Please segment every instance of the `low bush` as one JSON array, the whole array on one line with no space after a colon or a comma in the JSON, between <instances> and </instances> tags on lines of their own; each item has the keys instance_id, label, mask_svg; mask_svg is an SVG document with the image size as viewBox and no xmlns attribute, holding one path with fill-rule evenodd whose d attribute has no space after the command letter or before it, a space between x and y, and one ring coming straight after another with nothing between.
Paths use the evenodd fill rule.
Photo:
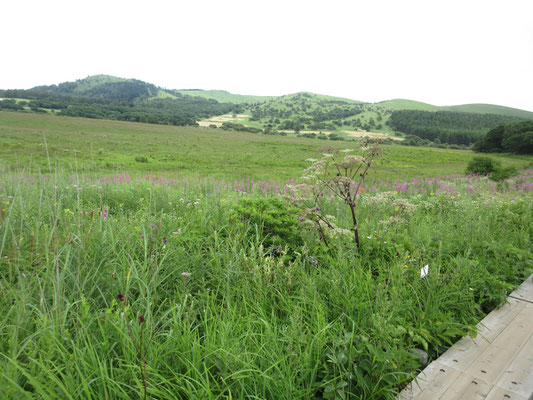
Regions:
<instances>
[{"instance_id":1,"label":"low bush","mask_svg":"<svg viewBox=\"0 0 533 400\"><path fill-rule=\"evenodd\" d=\"M489 157L483 156L475 156L468 164L465 173L467 174L471 174L486 175L490 174L494 172L502 166L500 162Z\"/></svg>"},{"instance_id":2,"label":"low bush","mask_svg":"<svg viewBox=\"0 0 533 400\"><path fill-rule=\"evenodd\" d=\"M148 158L144 156L137 156L136 158L135 156L135 161L139 163L148 163Z\"/></svg>"},{"instance_id":3,"label":"low bush","mask_svg":"<svg viewBox=\"0 0 533 400\"><path fill-rule=\"evenodd\" d=\"M262 245L271 250L278 251L283 250L287 247L295 249L302 245L302 239L298 225L298 209L292 206L282 199L277 197L255 197L239 199L230 215L230 220L235 221L242 230L249 241L254 239L258 232Z\"/></svg>"}]
</instances>

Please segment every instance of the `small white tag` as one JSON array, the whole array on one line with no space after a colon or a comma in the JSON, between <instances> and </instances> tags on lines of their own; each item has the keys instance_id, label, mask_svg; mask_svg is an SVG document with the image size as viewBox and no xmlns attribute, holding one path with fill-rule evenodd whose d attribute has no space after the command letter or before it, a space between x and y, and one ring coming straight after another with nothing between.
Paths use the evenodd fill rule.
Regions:
<instances>
[{"instance_id":1,"label":"small white tag","mask_svg":"<svg viewBox=\"0 0 533 400\"><path fill-rule=\"evenodd\" d=\"M423 278L428 275L429 269L429 265L425 265L422 269L421 267L421 274L420 272L421 278Z\"/></svg>"}]
</instances>

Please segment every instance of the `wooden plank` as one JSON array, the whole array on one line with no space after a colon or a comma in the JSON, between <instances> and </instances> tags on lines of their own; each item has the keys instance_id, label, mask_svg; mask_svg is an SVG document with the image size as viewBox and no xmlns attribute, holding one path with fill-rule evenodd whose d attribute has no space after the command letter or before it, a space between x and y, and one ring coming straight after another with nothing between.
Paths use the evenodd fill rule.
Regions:
<instances>
[{"instance_id":1,"label":"wooden plank","mask_svg":"<svg viewBox=\"0 0 533 400\"><path fill-rule=\"evenodd\" d=\"M508 303L488 315L478 326L478 339L467 336L456 343L437 360L433 361L398 397L403 400L453 400L458 399L517 400L533 400L533 274L508 298Z\"/></svg>"},{"instance_id":2,"label":"wooden plank","mask_svg":"<svg viewBox=\"0 0 533 400\"><path fill-rule=\"evenodd\" d=\"M485 399L488 394L492 389L493 385L486 381L472 376L466 373L462 373L460 377L454 381L452 385L448 389L438 400L458 400L456 399L480 400Z\"/></svg>"},{"instance_id":3,"label":"wooden plank","mask_svg":"<svg viewBox=\"0 0 533 400\"><path fill-rule=\"evenodd\" d=\"M434 386L431 390L432 393L439 391L438 387L439 385L443 386L441 392L444 392L448 386L448 380L451 384L455 378L459 376L460 371L448 367L436 361L434 361L427 366L400 394L398 398L402 400L406 400L419 399L418 395L428 390L429 386Z\"/></svg>"},{"instance_id":4,"label":"wooden plank","mask_svg":"<svg viewBox=\"0 0 533 400\"><path fill-rule=\"evenodd\" d=\"M520 395L497 386L495 386L489 393L485 399L486 400L531 400L531 398Z\"/></svg>"},{"instance_id":5,"label":"wooden plank","mask_svg":"<svg viewBox=\"0 0 533 400\"><path fill-rule=\"evenodd\" d=\"M510 295L510 296L522 299L531 302L533 302L533 274L532 274L513 292Z\"/></svg>"},{"instance_id":6,"label":"wooden plank","mask_svg":"<svg viewBox=\"0 0 533 400\"><path fill-rule=\"evenodd\" d=\"M414 400L434 400L436 399L447 390L460 375L462 371L447 366L436 361L432 363L429 373L425 373L423 378L427 380L425 385L420 387L420 391L411 398Z\"/></svg>"},{"instance_id":7,"label":"wooden plank","mask_svg":"<svg viewBox=\"0 0 533 400\"><path fill-rule=\"evenodd\" d=\"M533 331L530 335L528 340L514 359L504 372L496 383L496 386L500 387L506 390L520 395L526 397L533 395Z\"/></svg>"},{"instance_id":8,"label":"wooden plank","mask_svg":"<svg viewBox=\"0 0 533 400\"><path fill-rule=\"evenodd\" d=\"M440 357L438 361L444 364L459 370L464 371L481 355L483 350L489 347L490 343L508 326L526 305L523 301L510 299L510 301L498 309L490 313L478 326L478 337L474 340L468 335L457 342Z\"/></svg>"},{"instance_id":9,"label":"wooden plank","mask_svg":"<svg viewBox=\"0 0 533 400\"><path fill-rule=\"evenodd\" d=\"M531 332L533 332L533 304L524 302L525 305L507 327L496 337L492 343L493 346L500 346L508 348L512 348L516 347L521 348L527 340Z\"/></svg>"},{"instance_id":10,"label":"wooden plank","mask_svg":"<svg viewBox=\"0 0 533 400\"><path fill-rule=\"evenodd\" d=\"M426 389L437 374L439 369L444 367L436 361L431 363L422 371L420 373L400 394L399 399L405 400L409 399L413 399L415 395Z\"/></svg>"},{"instance_id":11,"label":"wooden plank","mask_svg":"<svg viewBox=\"0 0 533 400\"><path fill-rule=\"evenodd\" d=\"M512 350L505 347L493 346L489 346L482 354L465 372L475 377L493 382L497 380L508 365L510 365L513 360L520 349L514 348Z\"/></svg>"},{"instance_id":12,"label":"wooden plank","mask_svg":"<svg viewBox=\"0 0 533 400\"><path fill-rule=\"evenodd\" d=\"M526 305L507 327L497 337L465 371L472 376L491 382L496 382L519 353L530 337L533 330L533 304L525 303Z\"/></svg>"},{"instance_id":13,"label":"wooden plank","mask_svg":"<svg viewBox=\"0 0 533 400\"><path fill-rule=\"evenodd\" d=\"M511 323L521 310L525 307L526 303L516 299L508 298L506 303L499 308L490 313L477 325L478 329L478 335L477 339L484 339L490 341L496 338L499 334L507 325Z\"/></svg>"}]
</instances>

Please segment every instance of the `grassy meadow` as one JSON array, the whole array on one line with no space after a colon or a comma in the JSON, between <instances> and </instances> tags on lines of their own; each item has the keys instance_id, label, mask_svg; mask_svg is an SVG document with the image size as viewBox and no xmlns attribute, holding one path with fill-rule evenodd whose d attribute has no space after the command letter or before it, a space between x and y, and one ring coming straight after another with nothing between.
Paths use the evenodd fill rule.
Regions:
<instances>
[{"instance_id":1,"label":"grassy meadow","mask_svg":"<svg viewBox=\"0 0 533 400\"><path fill-rule=\"evenodd\" d=\"M185 178L194 177L211 177L267 179L282 180L299 177L307 164L305 160L316 155L317 151L324 146L332 146L339 149L358 147L355 141L334 142L303 138L283 137L226 131L220 129L183 127L66 117L14 112L0 112L0 167L6 170L49 170L49 163L59 163L62 170L74 170L77 164L78 170L87 173L128 172L132 174L143 174L151 172ZM372 173L377 177L392 177L429 176L462 173L474 154L470 151L394 146L386 146L384 160ZM531 157L505 156L495 156L505 165L523 168L531 164ZM149 162L135 161L142 156Z\"/></svg>"},{"instance_id":2,"label":"grassy meadow","mask_svg":"<svg viewBox=\"0 0 533 400\"><path fill-rule=\"evenodd\" d=\"M533 232L532 169L524 169L516 176L498 185L486 177L460 175L473 154L467 151L386 146L384 160L369 176L360 193L356 209L362 245L357 251L352 238L331 231L327 246L310 226L297 200L300 176L324 141L229 132L216 129L175 127L4 112L0 114L0 316L0 386L5 399L392 399L423 366L414 349L424 349L433 360L462 335L475 335L475 324L506 299L507 294L533 272L531 237ZM319 200L324 213L333 216L339 227L350 227L351 214L344 204L327 193ZM532 157L498 156L505 166L528 167ZM358 146L356 142L331 143L339 149ZM134 160L146 156L148 163Z\"/></svg>"}]
</instances>

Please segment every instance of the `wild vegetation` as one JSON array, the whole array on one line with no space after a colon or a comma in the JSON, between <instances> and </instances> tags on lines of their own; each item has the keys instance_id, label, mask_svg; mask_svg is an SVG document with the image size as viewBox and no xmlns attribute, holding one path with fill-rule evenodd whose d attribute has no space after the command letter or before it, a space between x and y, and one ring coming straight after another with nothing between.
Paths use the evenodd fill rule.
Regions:
<instances>
[{"instance_id":1,"label":"wild vegetation","mask_svg":"<svg viewBox=\"0 0 533 400\"><path fill-rule=\"evenodd\" d=\"M196 97L202 97L207 99L211 99L215 100L219 102L224 102L238 104L245 104L256 103L272 99L275 96L263 96L245 95L233 94L227 91L223 90L212 90L190 89L183 89L181 90L176 90L173 92L179 93Z\"/></svg>"},{"instance_id":2,"label":"wild vegetation","mask_svg":"<svg viewBox=\"0 0 533 400\"><path fill-rule=\"evenodd\" d=\"M473 158L472 152L385 145L379 164L357 142L333 142L325 154L319 141L293 137L284 138L218 129L167 126L0 111L0 293L0 383L3 398L215 399L226 398L303 399L392 399L422 366L418 352L424 349L433 360L458 338L468 333L475 336L475 325L485 314L503 302L509 292L533 271L533 256L531 252L533 171L526 169L532 157L495 155L493 159L522 171L498 183L483 175L460 174ZM338 167L345 177L330 173Z\"/></svg>"},{"instance_id":3,"label":"wild vegetation","mask_svg":"<svg viewBox=\"0 0 533 400\"><path fill-rule=\"evenodd\" d=\"M189 179L194 178L214 177L228 179L250 178L257 180L277 180L282 181L299 176L306 167L306 159L316 157L316 153L325 143L337 149L356 148L357 143L352 141L334 141L310 140L306 138L269 136L221 129L170 126L54 116L46 114L32 114L0 111L0 167L5 170L31 169L32 174L48 169L48 156L63 169L72 170L77 165L82 170L108 173L118 175L126 171L138 177L151 172L161 175L171 175ZM474 154L468 151L386 145L384 161L371 170L372 176L402 178L419 175L428 176L462 173ZM513 156L498 154L493 157L504 165L522 169L529 165L531 158L524 155Z\"/></svg>"},{"instance_id":4,"label":"wild vegetation","mask_svg":"<svg viewBox=\"0 0 533 400\"><path fill-rule=\"evenodd\" d=\"M197 120L215 115L225 114L235 109L235 105L197 97L188 96L177 93L164 91L151 84L136 80L122 80L118 78L103 76L97 76L74 82L66 82L58 85L44 86L39 86L29 90L0 90L0 97L8 98L0 102L0 110L29 111L79 117L118 120L182 126L196 124Z\"/></svg>"},{"instance_id":5,"label":"wild vegetation","mask_svg":"<svg viewBox=\"0 0 533 400\"><path fill-rule=\"evenodd\" d=\"M304 129L315 130L335 130L338 126L342 127L346 123L341 121L342 119L354 116L362 112L361 107L359 103L351 100L322 97L308 93L299 93L294 95L286 96L276 99L251 105L249 109L251 113L250 121L263 121L266 128L282 130L293 130L297 132Z\"/></svg>"},{"instance_id":6,"label":"wild vegetation","mask_svg":"<svg viewBox=\"0 0 533 400\"><path fill-rule=\"evenodd\" d=\"M475 324L488 312L505 300L507 293L533 271L531 197L532 171L525 171L501 191L485 177L461 176L403 180L373 179L365 183L357 212L361 240L360 251L342 231L329 231L327 248L299 210L288 205L296 183L277 185L252 180L195 182L169 178L91 175L57 170L52 167L38 175L4 174L0 184L0 253L2 301L0 327L0 382L4 398L105 398L204 399L257 397L271 399L392 399L422 365L410 349L421 348L434 359L462 334L475 334ZM351 216L338 199L325 194L320 205L339 227L350 227Z\"/></svg>"},{"instance_id":7,"label":"wild vegetation","mask_svg":"<svg viewBox=\"0 0 533 400\"><path fill-rule=\"evenodd\" d=\"M332 132L344 139L349 138L351 133L380 132L390 135L403 136L406 140L404 144L444 147L448 145L466 147L476 142L489 130L500 124L533 119L533 114L526 111L488 105L474 105L443 107L438 107L423 103L405 100L387 101L373 104L303 92L244 106L245 112L251 114L247 124L271 131L294 131L304 137L319 137L317 133L324 131L328 133Z\"/></svg>"},{"instance_id":8,"label":"wild vegetation","mask_svg":"<svg viewBox=\"0 0 533 400\"><path fill-rule=\"evenodd\" d=\"M505 152L519 154L533 154L533 121L525 121L517 123L498 126L487 133L484 138L475 144L473 150L480 152Z\"/></svg>"},{"instance_id":9,"label":"wild vegetation","mask_svg":"<svg viewBox=\"0 0 533 400\"><path fill-rule=\"evenodd\" d=\"M478 114L444 111L431 112L429 111L401 110L392 112L392 113L387 123L394 129L405 134L415 135L423 139L427 139L434 142L456 144L470 145L481 139L488 130L505 123L519 121L519 118L492 114Z\"/></svg>"},{"instance_id":10,"label":"wild vegetation","mask_svg":"<svg viewBox=\"0 0 533 400\"><path fill-rule=\"evenodd\" d=\"M533 113L506 107L483 104L441 107L414 101L398 99L371 104L348 99L305 92L282 96L255 96L235 95L225 91L181 90L166 89L134 79L126 79L103 75L98 75L72 82L65 82L58 85L38 86L29 90L0 90L0 110L26 111L92 118L118 120L182 126L199 124L205 126L248 132L336 141L351 140L355 137L362 137L403 140L403 144L410 146L429 146L443 148L468 148L490 130L500 124L523 120L533 120Z\"/></svg>"}]
</instances>

